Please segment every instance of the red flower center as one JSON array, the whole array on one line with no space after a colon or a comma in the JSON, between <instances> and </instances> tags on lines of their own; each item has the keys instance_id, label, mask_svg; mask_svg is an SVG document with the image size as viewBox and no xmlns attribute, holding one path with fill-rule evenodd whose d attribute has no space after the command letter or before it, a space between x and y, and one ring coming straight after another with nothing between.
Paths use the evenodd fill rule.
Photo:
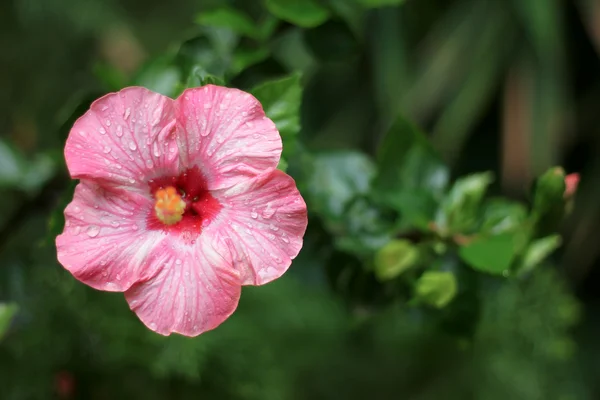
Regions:
<instances>
[{"instance_id":1,"label":"red flower center","mask_svg":"<svg viewBox=\"0 0 600 400\"><path fill-rule=\"evenodd\" d=\"M207 187L207 182L198 167L194 167L177 176L163 177L148 181L151 194L156 201L154 208L148 217L148 228L183 234L184 237L193 242L201 232L216 216L222 208L221 204L213 197Z\"/></svg>"}]
</instances>

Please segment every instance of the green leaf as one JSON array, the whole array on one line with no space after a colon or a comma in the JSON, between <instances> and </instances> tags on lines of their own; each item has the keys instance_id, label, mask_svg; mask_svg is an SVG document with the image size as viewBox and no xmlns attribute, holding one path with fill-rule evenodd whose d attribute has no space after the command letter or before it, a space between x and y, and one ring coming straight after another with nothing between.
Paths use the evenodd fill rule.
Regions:
<instances>
[{"instance_id":1,"label":"green leaf","mask_svg":"<svg viewBox=\"0 0 600 400\"><path fill-rule=\"evenodd\" d=\"M488 172L469 175L461 178L457 180L444 200L436 216L436 225L441 234L445 235L451 233L466 233L474 229L477 224L481 203L488 187L493 182L493 175Z\"/></svg>"},{"instance_id":2,"label":"green leaf","mask_svg":"<svg viewBox=\"0 0 600 400\"><path fill-rule=\"evenodd\" d=\"M272 14L286 21L304 28L311 28L319 25L326 21L329 17L329 11L315 0L265 0L265 6Z\"/></svg>"},{"instance_id":3,"label":"green leaf","mask_svg":"<svg viewBox=\"0 0 600 400\"><path fill-rule=\"evenodd\" d=\"M198 15L195 21L201 25L214 27L227 28L236 33L242 35L252 38L261 38L261 33L257 25L246 15L240 11L229 7L220 8L204 12Z\"/></svg>"},{"instance_id":4,"label":"green leaf","mask_svg":"<svg viewBox=\"0 0 600 400\"><path fill-rule=\"evenodd\" d=\"M188 77L186 81L186 88L190 88L208 85L209 84L224 86L225 84L223 79L213 75L209 73L200 66L194 66Z\"/></svg>"},{"instance_id":5,"label":"green leaf","mask_svg":"<svg viewBox=\"0 0 600 400\"><path fill-rule=\"evenodd\" d=\"M269 57L270 53L268 49L263 47L259 48L249 48L239 47L234 51L231 62L230 71L233 76L238 74L247 68L263 61Z\"/></svg>"},{"instance_id":6,"label":"green leaf","mask_svg":"<svg viewBox=\"0 0 600 400\"><path fill-rule=\"evenodd\" d=\"M359 3L365 7L370 8L376 8L388 6L394 6L402 4L405 0L357 0L358 2Z\"/></svg>"},{"instance_id":7,"label":"green leaf","mask_svg":"<svg viewBox=\"0 0 600 400\"><path fill-rule=\"evenodd\" d=\"M341 151L337 152L321 153L315 154L310 164L312 170L307 187L312 198L314 210L334 221L344 221L344 212L350 201L360 195L365 194L369 191L371 181L375 173L375 167L372 161L363 153L350 151Z\"/></svg>"},{"instance_id":8,"label":"green leaf","mask_svg":"<svg viewBox=\"0 0 600 400\"><path fill-rule=\"evenodd\" d=\"M264 82L250 91L261 103L267 116L274 121L282 137L283 143L283 155L287 158L294 153L296 136L300 129L300 109L302 97L302 88L300 84L300 74L294 74L290 76L280 79Z\"/></svg>"},{"instance_id":9,"label":"green leaf","mask_svg":"<svg viewBox=\"0 0 600 400\"><path fill-rule=\"evenodd\" d=\"M0 339L3 337L10 325L10 323L18 310L18 306L16 304L12 304L0 303Z\"/></svg>"},{"instance_id":10,"label":"green leaf","mask_svg":"<svg viewBox=\"0 0 600 400\"><path fill-rule=\"evenodd\" d=\"M306 71L311 69L315 65L316 61L313 55L308 48L305 42L303 29L293 27L277 35L270 44L273 58L291 72L300 71Z\"/></svg>"},{"instance_id":11,"label":"green leaf","mask_svg":"<svg viewBox=\"0 0 600 400\"><path fill-rule=\"evenodd\" d=\"M181 46L177 54L177 65L181 66L183 71L191 71L195 66L199 66L210 74L219 77L225 77L230 71L233 54L239 43L239 35L226 28L216 28L204 28L202 34L186 41Z\"/></svg>"},{"instance_id":12,"label":"green leaf","mask_svg":"<svg viewBox=\"0 0 600 400\"><path fill-rule=\"evenodd\" d=\"M407 240L393 240L378 251L375 257L375 273L379 280L388 280L393 279L400 275L405 271L414 266L418 260L419 254L417 247Z\"/></svg>"},{"instance_id":13,"label":"green leaf","mask_svg":"<svg viewBox=\"0 0 600 400\"><path fill-rule=\"evenodd\" d=\"M527 210L524 205L516 202L512 202L504 199L494 199L487 202L484 207L483 218L483 222L481 227L481 231L487 233L496 235L497 234L514 231L521 228L526 223L527 217Z\"/></svg>"},{"instance_id":14,"label":"green leaf","mask_svg":"<svg viewBox=\"0 0 600 400\"><path fill-rule=\"evenodd\" d=\"M383 138L378 148L377 157L377 162L379 173L375 181L377 188L383 191L395 191L403 189L424 189L436 196L441 195L445 189L448 181L449 173L447 168L433 149L423 133L407 120L399 116Z\"/></svg>"},{"instance_id":15,"label":"green leaf","mask_svg":"<svg viewBox=\"0 0 600 400\"><path fill-rule=\"evenodd\" d=\"M133 85L141 86L169 97L174 97L177 95L178 85L181 79L181 72L173 63L172 57L168 56L153 60L144 66L143 68L133 80Z\"/></svg>"},{"instance_id":16,"label":"green leaf","mask_svg":"<svg viewBox=\"0 0 600 400\"><path fill-rule=\"evenodd\" d=\"M367 259L371 261L375 253L392 240L392 235L395 229L394 223L395 219L394 215L386 212L387 210L376 203L372 199L367 196L361 195L350 200L348 205L344 208L341 219L336 221L331 219L325 221L327 226L336 237L335 242L336 247L345 252Z\"/></svg>"},{"instance_id":17,"label":"green leaf","mask_svg":"<svg viewBox=\"0 0 600 400\"><path fill-rule=\"evenodd\" d=\"M521 267L518 273L522 274L530 271L540 264L557 249L559 248L562 243L561 235L553 235L535 240L531 242L524 255Z\"/></svg>"},{"instance_id":18,"label":"green leaf","mask_svg":"<svg viewBox=\"0 0 600 400\"><path fill-rule=\"evenodd\" d=\"M516 234L512 233L505 233L503 234L479 238L460 248L459 253L462 260L475 269L484 272L492 274L507 274L516 252Z\"/></svg>"},{"instance_id":19,"label":"green leaf","mask_svg":"<svg viewBox=\"0 0 600 400\"><path fill-rule=\"evenodd\" d=\"M421 302L437 308L442 308L451 302L457 293L457 283L456 278L452 272L444 271L426 271L419 279L416 285L415 292L416 299Z\"/></svg>"},{"instance_id":20,"label":"green leaf","mask_svg":"<svg viewBox=\"0 0 600 400\"><path fill-rule=\"evenodd\" d=\"M426 229L429 223L434 217L437 206L442 197L448 183L449 173L447 168L433 150L423 133L405 119L399 117L385 135L378 149L377 155L378 173L374 183L378 194L384 198L388 204L400 212L405 223Z\"/></svg>"}]
</instances>

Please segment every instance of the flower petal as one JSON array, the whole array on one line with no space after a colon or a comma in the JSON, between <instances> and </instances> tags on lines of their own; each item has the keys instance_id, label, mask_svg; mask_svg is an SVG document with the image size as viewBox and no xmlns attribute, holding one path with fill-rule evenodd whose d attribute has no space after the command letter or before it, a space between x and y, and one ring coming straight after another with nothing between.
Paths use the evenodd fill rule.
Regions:
<instances>
[{"instance_id":1,"label":"flower petal","mask_svg":"<svg viewBox=\"0 0 600 400\"><path fill-rule=\"evenodd\" d=\"M288 268L301 249L307 224L307 212L306 205L292 178L279 170L271 170L253 179L245 181L227 190L214 192L215 197L225 205L222 214L222 219L227 220L227 224L221 224L220 228L234 254L234 266L240 273L243 284L263 285L281 276Z\"/></svg>"},{"instance_id":2,"label":"flower petal","mask_svg":"<svg viewBox=\"0 0 600 400\"><path fill-rule=\"evenodd\" d=\"M188 336L194 336L217 327L236 310L241 291L240 274L232 267L230 254L222 241L218 240L218 232L203 232L198 241L197 246L191 247L164 246L162 251L166 258L163 267L155 277L135 285L124 294L131 308L148 328L162 335L177 333Z\"/></svg>"},{"instance_id":3,"label":"flower petal","mask_svg":"<svg viewBox=\"0 0 600 400\"><path fill-rule=\"evenodd\" d=\"M124 291L138 281L154 275L161 264L161 255L152 250L166 237L162 232L146 230L143 219L151 205L150 200L140 195L122 190L104 188L91 182L81 182L76 187L73 200L65 209L65 230L56 239L58 261L79 280L96 289L110 291Z\"/></svg>"},{"instance_id":4,"label":"flower petal","mask_svg":"<svg viewBox=\"0 0 600 400\"><path fill-rule=\"evenodd\" d=\"M207 179L208 189L212 190L230 187L248 177L254 177L278 164L282 149L282 141L274 123L266 117L260 102L251 95L240 90L211 85L186 90L175 102L178 139L182 164L188 167L199 166Z\"/></svg>"},{"instance_id":5,"label":"flower petal","mask_svg":"<svg viewBox=\"0 0 600 400\"><path fill-rule=\"evenodd\" d=\"M77 120L71 130L65 146L65 156L68 168L72 177L80 179L85 178L99 179L121 186L145 188L145 182L156 176L177 174L178 166L177 147L174 134L175 124L172 99L140 87L130 87L115 93L111 93L97 100L91 105L90 110Z\"/></svg>"}]
</instances>

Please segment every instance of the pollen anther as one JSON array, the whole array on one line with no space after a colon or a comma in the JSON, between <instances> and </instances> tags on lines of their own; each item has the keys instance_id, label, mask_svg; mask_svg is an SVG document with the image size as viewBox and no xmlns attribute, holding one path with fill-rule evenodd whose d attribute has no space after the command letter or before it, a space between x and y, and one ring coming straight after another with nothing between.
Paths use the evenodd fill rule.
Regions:
<instances>
[{"instance_id":1,"label":"pollen anther","mask_svg":"<svg viewBox=\"0 0 600 400\"><path fill-rule=\"evenodd\" d=\"M155 212L158 219L166 225L172 225L178 223L182 218L186 208L186 204L173 186L167 186L169 187L158 189L155 193Z\"/></svg>"}]
</instances>

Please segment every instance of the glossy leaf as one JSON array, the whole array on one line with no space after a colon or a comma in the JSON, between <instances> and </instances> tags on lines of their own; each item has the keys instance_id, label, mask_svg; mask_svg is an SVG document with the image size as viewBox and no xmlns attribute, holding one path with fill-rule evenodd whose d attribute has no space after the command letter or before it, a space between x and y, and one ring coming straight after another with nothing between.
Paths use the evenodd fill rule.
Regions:
<instances>
[{"instance_id":1,"label":"glossy leaf","mask_svg":"<svg viewBox=\"0 0 600 400\"><path fill-rule=\"evenodd\" d=\"M492 274L507 274L516 253L516 235L513 233L504 233L502 234L486 237L476 239L460 248L459 253L462 260L475 269L484 272Z\"/></svg>"},{"instance_id":2,"label":"glossy leaf","mask_svg":"<svg viewBox=\"0 0 600 400\"><path fill-rule=\"evenodd\" d=\"M263 61L269 57L270 53L268 49L263 47L255 48L251 48L239 47L233 52L230 69L231 74L235 75L241 72L247 68L251 66L259 63Z\"/></svg>"},{"instance_id":3,"label":"glossy leaf","mask_svg":"<svg viewBox=\"0 0 600 400\"><path fill-rule=\"evenodd\" d=\"M530 243L524 255L521 267L518 273L525 273L530 271L540 264L557 249L561 246L562 242L560 235L553 235L535 240Z\"/></svg>"},{"instance_id":4,"label":"glossy leaf","mask_svg":"<svg viewBox=\"0 0 600 400\"><path fill-rule=\"evenodd\" d=\"M178 95L178 90L177 86L182 79L181 72L173 63L172 57L162 57L151 61L147 64L144 67L133 80L133 85L138 85L162 94L166 96L175 97Z\"/></svg>"},{"instance_id":5,"label":"glossy leaf","mask_svg":"<svg viewBox=\"0 0 600 400\"><path fill-rule=\"evenodd\" d=\"M384 136L378 148L377 161L379 172L375 182L378 189L386 191L393 191L405 189L423 189L429 191L435 196L441 195L447 184L449 173L447 168L442 162L431 146L424 135L419 129L402 117L398 117Z\"/></svg>"},{"instance_id":6,"label":"glossy leaf","mask_svg":"<svg viewBox=\"0 0 600 400\"><path fill-rule=\"evenodd\" d=\"M418 301L437 308L443 308L452 301L457 293L457 283L455 275L451 272L445 271L426 271L419 279L416 285L415 292L415 296Z\"/></svg>"},{"instance_id":7,"label":"glossy leaf","mask_svg":"<svg viewBox=\"0 0 600 400\"><path fill-rule=\"evenodd\" d=\"M308 28L316 27L326 21L329 17L329 11L316 0L265 0L265 5L272 14L284 20L301 27Z\"/></svg>"},{"instance_id":8,"label":"glossy leaf","mask_svg":"<svg viewBox=\"0 0 600 400\"><path fill-rule=\"evenodd\" d=\"M249 17L239 10L227 7L220 8L204 12L200 14L196 17L196 22L201 25L214 27L227 28L238 34L254 38L258 38L261 36L261 32L255 23Z\"/></svg>"},{"instance_id":9,"label":"glossy leaf","mask_svg":"<svg viewBox=\"0 0 600 400\"><path fill-rule=\"evenodd\" d=\"M300 84L300 74L293 74L293 75L280 79L264 82L250 91L261 103L267 116L274 121L282 137L283 143L283 155L286 157L294 153L296 136L300 129L300 109L302 98L302 88Z\"/></svg>"},{"instance_id":10,"label":"glossy leaf","mask_svg":"<svg viewBox=\"0 0 600 400\"><path fill-rule=\"evenodd\" d=\"M386 208L382 207L367 196L360 196L352 199L344 209L343 214L343 219L340 221L335 221L329 220L328 227L336 237L335 243L337 248L346 252L370 261L375 253L378 251L392 239L395 227L394 225L395 217L392 213L388 213Z\"/></svg>"},{"instance_id":11,"label":"glossy leaf","mask_svg":"<svg viewBox=\"0 0 600 400\"><path fill-rule=\"evenodd\" d=\"M418 129L403 118L399 117L385 135L380 143L377 155L378 174L375 180L375 187L378 192L387 202L401 213L406 223L425 229L434 217L438 203L441 199L447 185L449 177L449 171L436 154L425 137Z\"/></svg>"},{"instance_id":12,"label":"glossy leaf","mask_svg":"<svg viewBox=\"0 0 600 400\"><path fill-rule=\"evenodd\" d=\"M315 154L311 163L312 173L307 185L308 189L313 200L313 210L325 215L334 220L339 220L343 219L346 207L352 199L369 191L371 181L375 173L375 167L372 161L362 153L349 151L334 152Z\"/></svg>"},{"instance_id":13,"label":"glossy leaf","mask_svg":"<svg viewBox=\"0 0 600 400\"><path fill-rule=\"evenodd\" d=\"M483 222L480 231L492 234L497 234L515 231L522 228L527 219L527 210L524 205L516 202L512 202L504 199L493 199L486 203L484 207L483 218Z\"/></svg>"},{"instance_id":14,"label":"glossy leaf","mask_svg":"<svg viewBox=\"0 0 600 400\"><path fill-rule=\"evenodd\" d=\"M475 228L480 211L481 203L488 187L492 183L493 178L491 173L486 172L469 175L461 178L457 180L444 200L436 216L436 225L441 234L456 233L467 233Z\"/></svg>"},{"instance_id":15,"label":"glossy leaf","mask_svg":"<svg viewBox=\"0 0 600 400\"><path fill-rule=\"evenodd\" d=\"M418 260L419 254L417 247L413 245L410 241L404 240L393 240L378 251L375 257L375 273L379 280L389 280L397 277L407 270L414 266Z\"/></svg>"},{"instance_id":16,"label":"glossy leaf","mask_svg":"<svg viewBox=\"0 0 600 400\"><path fill-rule=\"evenodd\" d=\"M186 83L186 87L190 88L202 86L210 84L219 85L225 85L224 81L220 78L209 73L200 66L194 66L192 70L188 76Z\"/></svg>"}]
</instances>

